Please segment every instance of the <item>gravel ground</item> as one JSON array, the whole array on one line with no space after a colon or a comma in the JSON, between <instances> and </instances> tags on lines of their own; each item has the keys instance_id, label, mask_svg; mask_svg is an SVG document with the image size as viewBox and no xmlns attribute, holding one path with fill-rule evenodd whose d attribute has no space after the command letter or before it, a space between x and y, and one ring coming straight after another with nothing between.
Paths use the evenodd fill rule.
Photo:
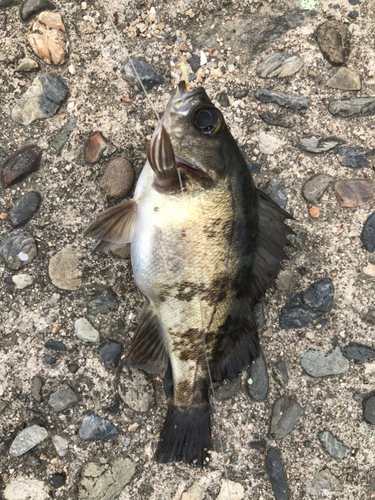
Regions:
<instances>
[{"instance_id":1,"label":"gravel ground","mask_svg":"<svg viewBox=\"0 0 375 500\"><path fill-rule=\"evenodd\" d=\"M303 183L315 174L326 173L337 179L373 179L374 124L371 116L343 118L331 115L327 106L332 99L375 96L375 64L373 12L371 1L339 0L335 4L322 0L316 10L300 10L298 1L267 1L239 0L154 2L119 0L105 2L131 56L145 58L166 80L152 89L149 96L160 114L180 76L178 63L204 50L209 62L196 71L196 80L220 108L247 161L262 165L254 181L263 190L272 178L285 186L288 210L296 219L289 223L296 233L285 264L289 281L269 289L264 300L264 323L259 333L270 376L267 400L255 404L245 392L246 372L241 389L229 399L213 401L213 436L215 445L210 466L203 472L182 464L164 465L153 463L153 455L167 409L161 379L130 374L119 366L103 365L98 354L99 342L85 342L75 335L74 321L84 316L100 334L101 343L109 338L123 344L123 360L137 323L137 317L144 300L133 281L130 261L111 254L91 254L92 242L81 235L93 216L114 200L105 200L98 185L110 160L122 156L132 163L137 178L146 158L145 153L156 119L145 96L121 77L121 65L127 58L100 2L67 1L54 2L63 19L69 41L67 61L61 66L48 65L34 54L27 39L34 18L21 22L18 4L0 9L1 163L25 144L37 144L43 151L40 169L19 182L0 189L0 211L7 215L0 218L0 240L13 229L8 215L13 204L25 193L38 190L42 199L41 207L25 226L37 242L37 256L20 270L12 270L0 259L0 451L0 496L7 500L40 499L228 499L225 466L233 499L250 498L262 500L275 498L266 469L266 450L273 447L280 451L291 499L327 498L368 500L375 497L375 437L373 427L363 419L362 401L375 387L375 361L351 362L348 370L339 375L313 378L301 369L300 358L311 346L325 353L338 346L343 350L351 341L374 347L374 277L362 271L375 261L360 240L363 225L373 210L373 201L357 208L341 207L330 184L319 201L309 204L302 196ZM10 118L13 107L39 73L55 73L69 86L69 96L54 116L22 126ZM346 91L327 87L326 82L338 70L323 57L314 33L323 22L334 19L348 26L352 44L346 66L362 78L362 91ZM302 328L281 329L278 322L282 308L289 302L291 292L298 292L323 278L331 278L335 289L333 308L321 318ZM321 153L309 153L299 147L300 136L336 136L351 146L364 147L369 165L356 169L340 165L336 149ZM275 439L269 434L272 406L283 395L297 401L303 410L293 430L284 439ZM298 55L305 65L291 77L263 79L257 76L256 67L267 54L278 52ZM76 290L64 290L54 285L49 267L52 256L66 247L72 249L67 263L78 269ZM253 94L260 87L309 98L311 103L307 111L297 112L257 100ZM119 433L105 440L83 441L78 432L88 410L110 422ZM116 147L116 151L92 164L85 162L84 145L94 131L99 131ZM11 445L22 430L35 424L49 435L20 457L10 453ZM109 289L114 293L119 307L107 314L91 315L87 302ZM322 446L317 433L328 430L351 451L342 459L332 457ZM49 397L65 384L79 396L62 411L54 410ZM59 155L49 142L72 116L78 118L70 136ZM295 125L287 129L265 125L258 113L280 112ZM290 379L283 388L277 381L273 369L281 359L286 365ZM28 72L15 71L24 56L38 61L39 69ZM22 273L32 277L32 284L20 290L9 277ZM59 456L51 438L57 435L68 439L66 456ZM322 469L328 480L317 493L312 492L311 481ZM265 142L279 145L273 153L266 153L261 141L264 133L273 136ZM47 341L62 341L68 350L56 352L45 347ZM132 387L133 399L126 404L117 396ZM249 94L239 100L233 93L246 89ZM312 205L321 209L317 218L309 214ZM56 364L46 364L45 355L56 357ZM71 363L80 366L75 374L68 370ZM112 407L120 400L119 411Z\"/></svg>"}]
</instances>

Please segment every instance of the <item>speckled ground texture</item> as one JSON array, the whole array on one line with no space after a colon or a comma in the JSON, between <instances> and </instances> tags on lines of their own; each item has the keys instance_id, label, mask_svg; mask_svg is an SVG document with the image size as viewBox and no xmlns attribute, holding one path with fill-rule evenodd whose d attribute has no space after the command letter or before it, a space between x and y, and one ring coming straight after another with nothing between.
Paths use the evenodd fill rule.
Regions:
<instances>
[{"instance_id":1,"label":"speckled ground texture","mask_svg":"<svg viewBox=\"0 0 375 500\"><path fill-rule=\"evenodd\" d=\"M375 429L362 419L362 398L375 387L375 361L353 364L344 375L315 379L303 372L298 360L311 346L325 352L353 341L374 347L374 326L365 319L374 306L375 279L362 271L375 257L364 249L360 239L363 223L374 210L373 203L354 209L340 207L331 185L317 204L321 209L319 218L312 218L301 192L303 183L314 174L326 173L337 179L374 178L373 159L375 125L372 117L338 118L328 113L328 101L342 97L375 95L374 4L370 0L321 2L315 11L296 12L298 1L209 1L179 0L154 2L157 22L166 24L157 36L147 36L151 29L136 33L137 26L149 17L150 8L144 0L109 0L105 2L131 55L147 59L165 78L165 83L151 90L150 97L161 114L177 79L170 61L181 56L175 34L188 41L190 54L205 48L220 51L226 73L211 72L211 54L200 78L211 99L226 91L230 104L222 112L247 161L262 164L261 172L253 176L260 189L272 178L283 182L288 196L287 208L295 218L290 224L297 234L284 267L295 274L291 291L300 291L321 278L331 277L335 286L334 307L323 318L301 329L280 330L279 315L290 294L271 287L264 298L265 322L259 333L270 376L270 391L263 403L253 403L243 389L227 401L213 401L213 438L224 442L225 452L213 451L210 466L203 472L183 464L157 465L152 458L167 408L161 380L150 376L155 396L147 413L131 411L122 401L117 415L106 411L117 399L120 369L107 369L100 363L97 344L86 344L74 335L74 321L85 316L104 338L122 342L125 354L137 323L137 316L144 299L132 280L131 262L109 254L91 254L92 242L81 234L95 214L107 206L98 186L109 160L122 155L132 163L137 178L145 161L146 148L156 119L144 95L121 78L120 67L126 58L101 3L89 0L84 11L79 1L55 1L66 27L69 41L68 61L61 67L50 67L34 55L27 41L28 26L34 21L21 22L17 5L0 11L0 49L13 55L13 61L0 63L1 96L0 117L0 163L25 144L35 143L44 150L40 170L7 189L0 188L0 212L8 212L7 206L32 189L42 194L42 206L25 227L37 240L38 256L21 271L34 277L33 285L20 291L3 281L16 273L0 262L0 399L9 402L0 415L0 498L11 481L21 475L45 483L38 493L24 498L82 499L82 472L87 465L104 457L110 466L119 457L131 459L136 470L122 492L111 498L149 500L216 499L225 481L224 463L230 480L243 486L239 498L264 500L275 498L266 471L264 452L250 447L250 442L266 439L267 445L276 447L281 453L291 499L311 499L305 488L319 470L327 469L340 480L342 491L323 491L321 498L368 500L375 497ZM10 119L11 110L38 73L15 73L18 61L28 55L39 62L40 71L57 73L70 88L70 96L53 117L23 127ZM335 90L324 85L337 70L324 59L314 36L316 28L328 18L346 22L351 35L351 52L346 66L362 76L361 92ZM369 166L356 170L340 165L336 152L312 154L301 151L297 140L305 134L335 136L367 150ZM310 98L312 103L306 112L286 111L287 118L295 122L293 128L268 127L259 117L260 112L284 110L255 100L253 92L262 87ZM47 271L51 256L68 245L77 255L83 283L76 291L62 291L53 285ZM273 403L283 395L296 399L303 409L296 427L285 439L275 441L268 435ZM291 78L265 80L256 76L256 66L265 55L274 51L300 55L305 65ZM9 455L10 444L24 427L38 423L27 408L38 412L50 436L22 457ZM109 420L120 433L105 441L83 442L77 432L84 416L89 410ZM116 152L92 165L84 163L83 143L97 129L118 148ZM106 315L89 316L86 305L92 297L110 288L117 295L119 310ZM79 394L78 405L56 414L48 403L49 397L64 382ZM353 451L341 460L330 457L316 435L326 429ZM78 119L72 134L59 156L48 142L73 114ZM266 131L285 142L274 154L259 154L259 134ZM290 380L284 389L273 379L272 368L280 359L286 363ZM63 434L70 442L67 456L59 458L50 437ZM31 396L31 380L36 374L43 380L42 401L36 402ZM63 340L68 351L55 353L43 347L47 340ZM67 475L66 484L56 490L50 482L51 474L64 470ZM84 16L98 17L92 33L85 33ZM0 220L0 239L12 229L9 219ZM45 354L55 355L59 362L52 367L42 361ZM234 99L233 93L244 88L250 92L244 99ZM69 373L67 365L73 362L80 366L76 374ZM195 493L184 494L196 482ZM68 72L68 65L74 65L75 75ZM234 71L227 70L234 60ZM348 14L358 12L356 20Z\"/></svg>"}]
</instances>

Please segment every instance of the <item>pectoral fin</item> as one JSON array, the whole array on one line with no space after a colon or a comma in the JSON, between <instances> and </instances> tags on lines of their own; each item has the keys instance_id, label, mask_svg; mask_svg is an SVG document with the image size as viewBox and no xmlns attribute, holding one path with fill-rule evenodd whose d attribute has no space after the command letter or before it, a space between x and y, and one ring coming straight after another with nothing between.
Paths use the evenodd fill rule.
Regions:
<instances>
[{"instance_id":1,"label":"pectoral fin","mask_svg":"<svg viewBox=\"0 0 375 500\"><path fill-rule=\"evenodd\" d=\"M134 225L137 205L135 200L125 200L119 204L107 209L98 215L95 221L84 231L84 235L100 240L94 249L95 252L113 250L120 248L132 241L134 230Z\"/></svg>"}]
</instances>

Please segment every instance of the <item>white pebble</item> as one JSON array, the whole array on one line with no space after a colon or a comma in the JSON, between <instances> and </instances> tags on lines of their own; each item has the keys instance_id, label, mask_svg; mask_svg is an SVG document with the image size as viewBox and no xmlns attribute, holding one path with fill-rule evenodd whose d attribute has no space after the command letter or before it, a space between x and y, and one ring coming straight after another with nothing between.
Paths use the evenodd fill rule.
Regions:
<instances>
[{"instance_id":1,"label":"white pebble","mask_svg":"<svg viewBox=\"0 0 375 500\"><path fill-rule=\"evenodd\" d=\"M202 66L207 63L207 58L205 53L202 49L200 52L200 62L201 66Z\"/></svg>"},{"instance_id":2,"label":"white pebble","mask_svg":"<svg viewBox=\"0 0 375 500\"><path fill-rule=\"evenodd\" d=\"M25 261L29 260L29 258L28 254L25 253L21 251L18 255L18 257L21 261Z\"/></svg>"},{"instance_id":3,"label":"white pebble","mask_svg":"<svg viewBox=\"0 0 375 500\"><path fill-rule=\"evenodd\" d=\"M76 71L74 65L72 65L72 64L68 66L69 73L73 75L74 73L75 75Z\"/></svg>"},{"instance_id":4,"label":"white pebble","mask_svg":"<svg viewBox=\"0 0 375 500\"><path fill-rule=\"evenodd\" d=\"M19 274L12 277L12 281L13 281L17 289L23 289L33 284L33 277L27 274Z\"/></svg>"}]
</instances>

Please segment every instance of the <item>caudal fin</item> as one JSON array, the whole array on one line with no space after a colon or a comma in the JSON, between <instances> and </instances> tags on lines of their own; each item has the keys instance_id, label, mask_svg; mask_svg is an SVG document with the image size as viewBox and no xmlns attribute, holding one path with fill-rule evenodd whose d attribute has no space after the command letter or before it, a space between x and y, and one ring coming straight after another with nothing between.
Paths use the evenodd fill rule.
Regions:
<instances>
[{"instance_id":1,"label":"caudal fin","mask_svg":"<svg viewBox=\"0 0 375 500\"><path fill-rule=\"evenodd\" d=\"M208 454L211 444L210 408L208 403L187 408L178 407L174 405L169 405L166 418L159 443L157 448L155 457L156 461L163 463L174 462L183 462L190 463L199 467L203 467L208 465Z\"/></svg>"}]
</instances>

